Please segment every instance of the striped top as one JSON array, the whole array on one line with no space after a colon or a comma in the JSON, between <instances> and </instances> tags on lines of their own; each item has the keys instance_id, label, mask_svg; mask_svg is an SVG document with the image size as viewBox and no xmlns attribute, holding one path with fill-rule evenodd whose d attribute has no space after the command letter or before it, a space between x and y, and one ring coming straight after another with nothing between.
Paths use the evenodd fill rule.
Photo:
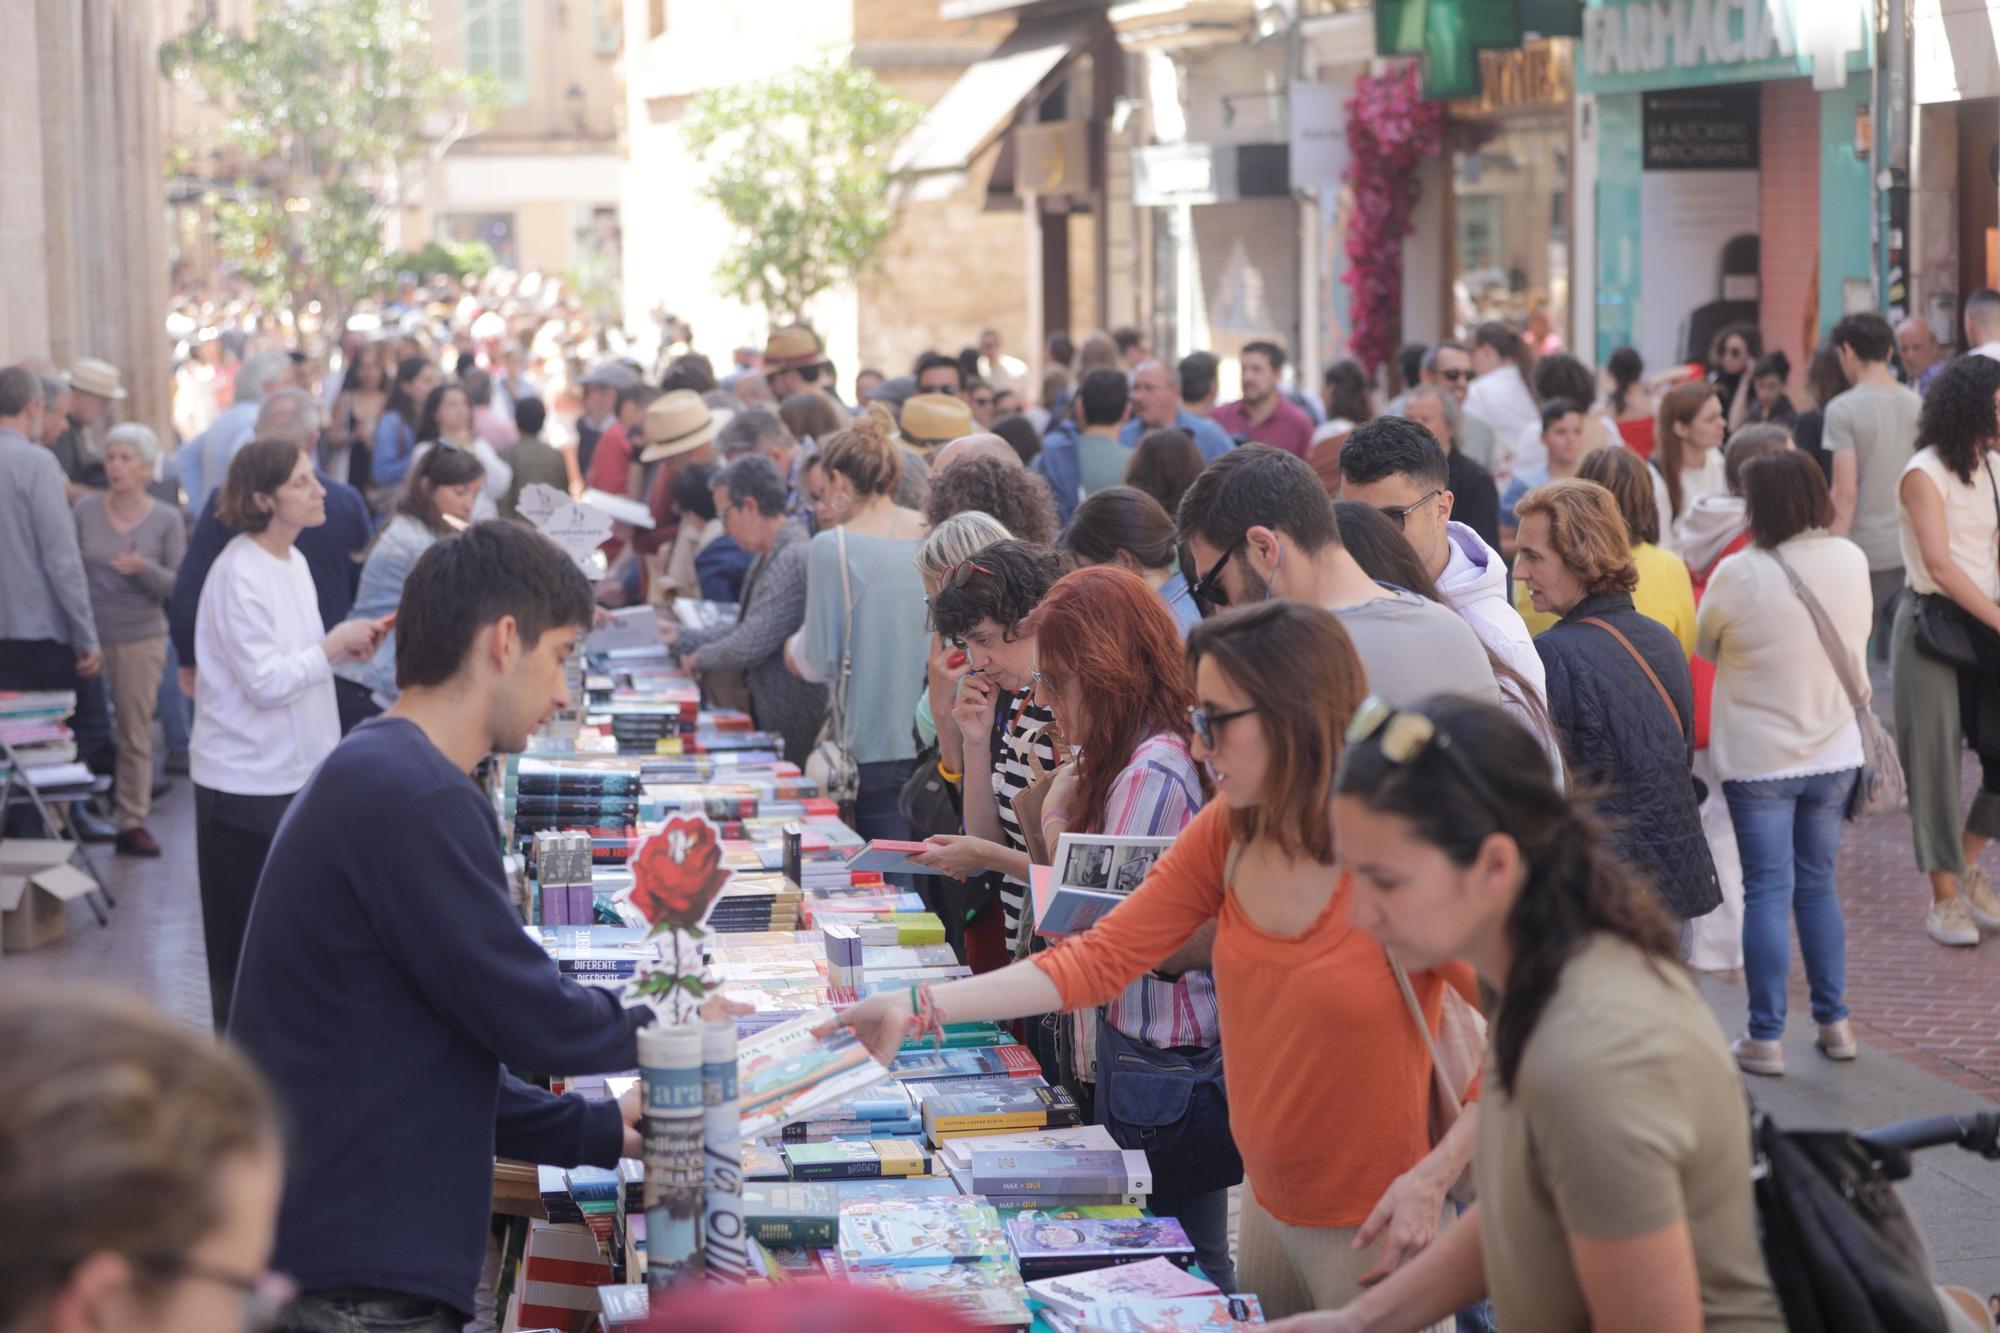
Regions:
<instances>
[{"instance_id":1,"label":"striped top","mask_svg":"<svg viewBox=\"0 0 2000 1333\"><path fill-rule=\"evenodd\" d=\"M1111 787L1102 834L1133 837L1177 836L1203 806L1203 795L1198 770L1184 740L1162 733L1143 741ZM1220 1041L1219 1016L1212 973L1192 970L1169 982L1148 974L1139 978L1106 1007L1106 1019L1120 1034L1156 1047L1211 1047Z\"/></svg>"},{"instance_id":2,"label":"striped top","mask_svg":"<svg viewBox=\"0 0 2000 1333\"><path fill-rule=\"evenodd\" d=\"M1013 798L1033 784L1037 772L1053 772L1059 763L1052 738L1053 714L1032 701L1032 688L1017 692L1005 701L1007 718L994 753L991 781L1006 843L1012 850L1025 852L1028 846L1013 808ZM1027 886L1009 876L1002 879L1000 891L1007 940L1014 940ZM1031 747L1039 768L1029 766Z\"/></svg>"}]
</instances>

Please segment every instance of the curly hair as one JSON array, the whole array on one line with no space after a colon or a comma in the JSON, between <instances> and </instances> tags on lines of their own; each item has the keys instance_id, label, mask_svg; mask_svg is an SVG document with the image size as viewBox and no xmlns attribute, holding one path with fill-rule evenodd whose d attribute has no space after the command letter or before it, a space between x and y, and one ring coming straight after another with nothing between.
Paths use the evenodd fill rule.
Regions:
<instances>
[{"instance_id":1,"label":"curly hair","mask_svg":"<svg viewBox=\"0 0 2000 1333\"><path fill-rule=\"evenodd\" d=\"M970 511L985 512L1000 522L1016 538L1042 547L1052 542L1058 523L1054 498L1045 481L1039 475L995 457L974 456L959 458L932 477L924 514L933 528L951 516Z\"/></svg>"},{"instance_id":2,"label":"curly hair","mask_svg":"<svg viewBox=\"0 0 2000 1333\"><path fill-rule=\"evenodd\" d=\"M1013 641L1022 622L1032 614L1062 572L1060 558L1044 547L1012 538L983 547L948 573L931 602L931 630L946 640L961 640L983 621L990 620L1002 627L1006 638Z\"/></svg>"},{"instance_id":3,"label":"curly hair","mask_svg":"<svg viewBox=\"0 0 2000 1333\"><path fill-rule=\"evenodd\" d=\"M1589 597L1634 590L1638 582L1638 570L1633 557L1626 522L1611 491L1596 483L1576 477L1552 482L1529 491L1516 504L1517 517L1523 520L1536 514L1545 515L1550 525L1550 543L1556 556L1580 578Z\"/></svg>"},{"instance_id":4,"label":"curly hair","mask_svg":"<svg viewBox=\"0 0 2000 1333\"><path fill-rule=\"evenodd\" d=\"M1957 479L1970 485L1983 451L2000 442L2000 420L1996 420L1996 393L2000 391L2000 361L1980 355L1966 355L1950 363L1936 379L1924 399L1916 442L1917 448L1931 447Z\"/></svg>"},{"instance_id":5,"label":"curly hair","mask_svg":"<svg viewBox=\"0 0 2000 1333\"><path fill-rule=\"evenodd\" d=\"M893 494L903 471L902 452L895 441L896 429L894 419L880 405L872 405L848 426L823 443L818 459L829 473L838 473L848 478L858 496L866 497Z\"/></svg>"}]
</instances>

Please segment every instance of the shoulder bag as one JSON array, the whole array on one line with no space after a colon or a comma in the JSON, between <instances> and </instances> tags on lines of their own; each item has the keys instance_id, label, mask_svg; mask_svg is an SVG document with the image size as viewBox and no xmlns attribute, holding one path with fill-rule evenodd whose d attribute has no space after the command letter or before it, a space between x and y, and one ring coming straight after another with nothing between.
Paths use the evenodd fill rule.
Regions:
<instances>
[{"instance_id":1,"label":"shoulder bag","mask_svg":"<svg viewBox=\"0 0 2000 1333\"><path fill-rule=\"evenodd\" d=\"M1845 814L1849 821L1897 809L1906 793L1905 776L1891 737L1873 712L1842 643L1822 604L1777 549L1769 552L1785 574L1793 590L1805 606L1822 645L1847 696L1861 734L1864 760Z\"/></svg>"},{"instance_id":2,"label":"shoulder bag","mask_svg":"<svg viewBox=\"0 0 2000 1333\"><path fill-rule=\"evenodd\" d=\"M1408 1009L1423 1038L1431 1060L1432 1072L1429 1106L1430 1143L1435 1148L1463 1114L1464 1093L1483 1065L1487 1044L1487 1021L1483 1013L1448 983L1444 983L1438 1032L1434 1033L1424 1015L1407 972L1394 955L1385 953ZM1475 1199L1470 1165L1448 1190L1449 1198L1463 1206Z\"/></svg>"},{"instance_id":3,"label":"shoulder bag","mask_svg":"<svg viewBox=\"0 0 2000 1333\"><path fill-rule=\"evenodd\" d=\"M1981 669L1981 660L1974 639L1975 634L1992 634L1991 630L1973 617L1947 595L1939 593L1916 594L1914 612L1915 643L1919 652L1932 660L1962 671ZM1995 525L2000 525L2000 480L1996 480L1989 454L1984 461L1989 480L1994 482Z\"/></svg>"},{"instance_id":4,"label":"shoulder bag","mask_svg":"<svg viewBox=\"0 0 2000 1333\"><path fill-rule=\"evenodd\" d=\"M840 663L831 693L827 717L804 764L804 772L824 796L838 803L847 818L858 795L860 778L848 741L846 710L847 693L852 671L855 599L851 587L845 527L835 528L843 603L843 632Z\"/></svg>"},{"instance_id":5,"label":"shoulder bag","mask_svg":"<svg viewBox=\"0 0 2000 1333\"><path fill-rule=\"evenodd\" d=\"M1094 1102L1096 1118L1122 1148L1145 1151L1155 1173L1155 1191L1162 1194L1195 1194L1233 1186L1243 1179L1242 1161L1230 1129L1222 1047L1161 1049L1133 1039L1117 1031L1100 1013L1096 1031L1096 1082ZM1225 885L1232 881L1241 850L1232 842L1225 862Z\"/></svg>"}]
</instances>

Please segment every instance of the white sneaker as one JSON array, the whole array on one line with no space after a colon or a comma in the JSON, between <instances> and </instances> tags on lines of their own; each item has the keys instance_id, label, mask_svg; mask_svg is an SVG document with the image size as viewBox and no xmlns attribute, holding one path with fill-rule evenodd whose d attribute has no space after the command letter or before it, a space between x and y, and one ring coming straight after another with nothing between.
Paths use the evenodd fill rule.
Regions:
<instances>
[{"instance_id":1,"label":"white sneaker","mask_svg":"<svg viewBox=\"0 0 2000 1333\"><path fill-rule=\"evenodd\" d=\"M1773 1077L1782 1076L1785 1071L1785 1061L1782 1043L1778 1040L1755 1039L1747 1035L1732 1041L1732 1051L1740 1068L1749 1073Z\"/></svg>"},{"instance_id":2,"label":"white sneaker","mask_svg":"<svg viewBox=\"0 0 2000 1333\"><path fill-rule=\"evenodd\" d=\"M1961 879L1959 898L1965 905L1967 913L1975 925L1988 931L2000 931L2000 898L1997 898L1987 875L1978 865L1970 865Z\"/></svg>"},{"instance_id":3,"label":"white sneaker","mask_svg":"<svg viewBox=\"0 0 2000 1333\"><path fill-rule=\"evenodd\" d=\"M1927 917L1927 930L1933 940L1947 946L1976 946L1980 941L1980 932L1967 909L1963 894L1932 904Z\"/></svg>"},{"instance_id":4,"label":"white sneaker","mask_svg":"<svg viewBox=\"0 0 2000 1333\"><path fill-rule=\"evenodd\" d=\"M1815 1045L1828 1058L1837 1061L1851 1061L1858 1057L1858 1046L1849 1020L1843 1019L1834 1023L1820 1026Z\"/></svg>"}]
</instances>

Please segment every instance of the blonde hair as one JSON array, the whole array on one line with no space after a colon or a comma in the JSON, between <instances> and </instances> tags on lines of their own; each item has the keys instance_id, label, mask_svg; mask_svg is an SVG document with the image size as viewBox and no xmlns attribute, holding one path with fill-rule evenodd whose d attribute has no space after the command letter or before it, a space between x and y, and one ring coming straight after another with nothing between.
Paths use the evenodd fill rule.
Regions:
<instances>
[{"instance_id":1,"label":"blonde hair","mask_svg":"<svg viewBox=\"0 0 2000 1333\"><path fill-rule=\"evenodd\" d=\"M95 1252L120 1253L142 1272L163 1275L225 1220L215 1187L217 1166L240 1154L279 1151L275 1109L262 1080L238 1053L161 1016L134 996L100 987L18 981L0 982L0 1327L13 1327L60 1288L78 1264Z\"/></svg>"},{"instance_id":2,"label":"blonde hair","mask_svg":"<svg viewBox=\"0 0 2000 1333\"><path fill-rule=\"evenodd\" d=\"M1524 520L1534 514L1546 515L1550 525L1550 542L1555 554L1581 579L1589 596L1632 591L1638 583L1638 570L1632 553L1627 525L1611 492L1597 482L1571 478L1555 481L1529 491L1515 505L1516 518Z\"/></svg>"},{"instance_id":3,"label":"blonde hair","mask_svg":"<svg viewBox=\"0 0 2000 1333\"><path fill-rule=\"evenodd\" d=\"M847 476L858 496L871 497L893 493L900 479L903 467L901 451L896 442L897 425L886 409L879 404L871 404L853 423L825 442L818 456L821 465L830 472Z\"/></svg>"},{"instance_id":4,"label":"blonde hair","mask_svg":"<svg viewBox=\"0 0 2000 1333\"><path fill-rule=\"evenodd\" d=\"M919 546L915 559L918 572L927 583L943 580L954 568L971 558L980 550L996 542L1010 539L1012 535L997 519L981 511L964 511L946 518L930 531Z\"/></svg>"}]
</instances>

